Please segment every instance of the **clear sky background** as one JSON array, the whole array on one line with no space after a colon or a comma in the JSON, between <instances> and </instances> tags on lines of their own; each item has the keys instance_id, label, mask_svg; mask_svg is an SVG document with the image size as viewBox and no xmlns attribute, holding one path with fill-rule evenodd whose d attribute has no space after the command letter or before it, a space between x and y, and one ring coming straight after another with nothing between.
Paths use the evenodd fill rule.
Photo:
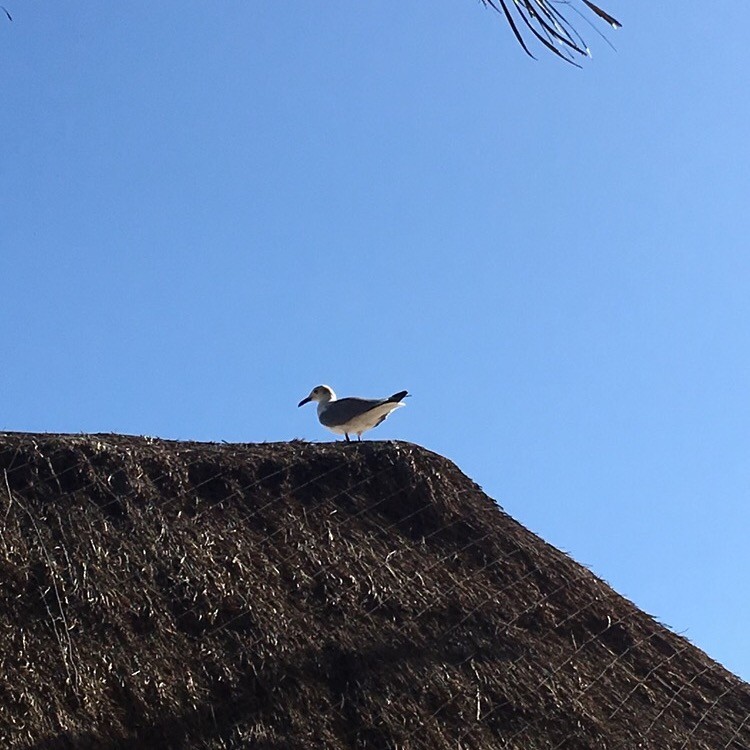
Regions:
<instances>
[{"instance_id":1,"label":"clear sky background","mask_svg":"<svg viewBox=\"0 0 750 750\"><path fill-rule=\"evenodd\" d=\"M524 54L501 17L470 0L353 2L50 3L4 0L15 20L0 22L0 305L2 344L0 429L29 431L129 433L212 441L330 440L311 408L297 409L296 403L321 381L344 395L382 396L407 387L414 396L369 438L411 440L451 458L519 521L585 564L629 598L746 679L750 678L750 598L748 594L750 499L750 52L742 3L670 5L632 0L600 0L625 26L617 33L600 24L616 51L581 24L594 55L580 71L541 51L537 63Z\"/></svg>"}]
</instances>

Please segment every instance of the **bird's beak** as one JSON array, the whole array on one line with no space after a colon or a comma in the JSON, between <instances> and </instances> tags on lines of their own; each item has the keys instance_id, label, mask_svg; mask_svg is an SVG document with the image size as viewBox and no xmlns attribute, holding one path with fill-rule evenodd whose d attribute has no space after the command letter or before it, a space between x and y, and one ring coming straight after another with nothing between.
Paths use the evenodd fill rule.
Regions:
<instances>
[{"instance_id":1,"label":"bird's beak","mask_svg":"<svg viewBox=\"0 0 750 750\"><path fill-rule=\"evenodd\" d=\"M298 407L300 407L304 405L312 400L310 396L308 396L299 402Z\"/></svg>"}]
</instances>

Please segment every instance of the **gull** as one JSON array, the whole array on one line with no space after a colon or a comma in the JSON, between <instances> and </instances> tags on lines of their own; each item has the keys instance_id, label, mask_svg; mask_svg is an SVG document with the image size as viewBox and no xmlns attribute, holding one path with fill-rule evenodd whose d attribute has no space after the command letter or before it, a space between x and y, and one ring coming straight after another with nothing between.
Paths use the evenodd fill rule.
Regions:
<instances>
[{"instance_id":1,"label":"gull","mask_svg":"<svg viewBox=\"0 0 750 750\"><path fill-rule=\"evenodd\" d=\"M355 397L337 399L335 392L328 385L319 385L314 388L308 396L298 403L298 408L312 401L317 402L318 418L321 424L336 434L345 434L346 441L350 441L349 433L356 433L359 441L362 433L379 425L394 410L405 405L401 401L409 394L406 390L398 392L387 398L379 399L367 399Z\"/></svg>"}]
</instances>

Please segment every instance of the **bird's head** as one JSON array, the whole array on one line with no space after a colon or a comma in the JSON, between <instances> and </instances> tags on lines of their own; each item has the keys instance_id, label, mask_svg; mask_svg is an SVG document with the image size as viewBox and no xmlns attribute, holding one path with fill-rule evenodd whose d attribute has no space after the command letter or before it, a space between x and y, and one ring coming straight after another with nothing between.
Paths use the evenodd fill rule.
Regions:
<instances>
[{"instance_id":1,"label":"bird's head","mask_svg":"<svg viewBox=\"0 0 750 750\"><path fill-rule=\"evenodd\" d=\"M299 402L298 407L300 407L307 403L313 401L321 403L325 403L337 399L334 392L328 385L319 385L312 389L309 395L301 401Z\"/></svg>"}]
</instances>

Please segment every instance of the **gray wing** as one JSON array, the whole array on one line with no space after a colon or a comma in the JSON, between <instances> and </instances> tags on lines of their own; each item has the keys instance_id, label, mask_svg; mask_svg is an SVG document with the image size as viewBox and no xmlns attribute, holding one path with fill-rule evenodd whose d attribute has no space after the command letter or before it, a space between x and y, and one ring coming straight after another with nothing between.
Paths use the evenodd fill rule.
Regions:
<instances>
[{"instance_id":1,"label":"gray wing","mask_svg":"<svg viewBox=\"0 0 750 750\"><path fill-rule=\"evenodd\" d=\"M361 415L380 405L386 403L389 399L368 399L353 397L349 397L330 402L325 410L320 416L320 423L327 427L332 427L346 424L356 417Z\"/></svg>"}]
</instances>

